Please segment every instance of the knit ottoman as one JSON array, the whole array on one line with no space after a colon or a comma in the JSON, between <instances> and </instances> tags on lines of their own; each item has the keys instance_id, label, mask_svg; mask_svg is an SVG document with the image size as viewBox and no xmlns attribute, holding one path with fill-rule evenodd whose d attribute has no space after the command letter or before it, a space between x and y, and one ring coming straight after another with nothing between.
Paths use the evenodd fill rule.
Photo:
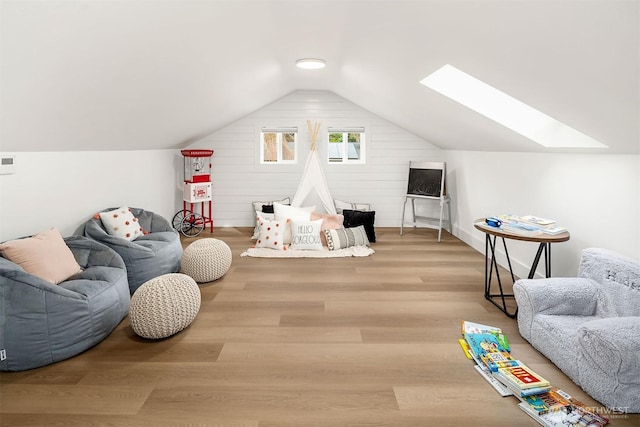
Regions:
<instances>
[{"instance_id":1,"label":"knit ottoman","mask_svg":"<svg viewBox=\"0 0 640 427\"><path fill-rule=\"evenodd\" d=\"M136 290L131 298L129 314L131 325L135 333L142 337L152 339L166 338L181 331L191 324L199 310L201 302L201 296L199 288L195 281L189 276L178 273L170 273L152 279L144 283Z\"/></svg>"},{"instance_id":2,"label":"knit ottoman","mask_svg":"<svg viewBox=\"0 0 640 427\"><path fill-rule=\"evenodd\" d=\"M227 273L231 265L232 259L232 255L230 247L224 242L218 239L210 238L202 238L190 244L183 252L181 263L181 273L188 275L197 282L210 282L218 279Z\"/></svg>"}]
</instances>

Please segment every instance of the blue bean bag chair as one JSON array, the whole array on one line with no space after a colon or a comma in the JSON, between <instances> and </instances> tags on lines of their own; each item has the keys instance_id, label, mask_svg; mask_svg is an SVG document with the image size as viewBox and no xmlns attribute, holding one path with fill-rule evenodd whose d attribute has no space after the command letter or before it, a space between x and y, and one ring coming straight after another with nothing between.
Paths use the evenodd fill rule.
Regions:
<instances>
[{"instance_id":1,"label":"blue bean bag chair","mask_svg":"<svg viewBox=\"0 0 640 427\"><path fill-rule=\"evenodd\" d=\"M101 218L98 214L84 224L84 235L109 247L115 251L122 257L127 269L128 280L131 294L140 286L147 281L160 275L179 272L183 250L178 232L172 227L168 220L158 214L138 208L127 208L144 232L132 240L110 234ZM123 208L107 208L102 213L116 211Z\"/></svg>"},{"instance_id":2,"label":"blue bean bag chair","mask_svg":"<svg viewBox=\"0 0 640 427\"><path fill-rule=\"evenodd\" d=\"M73 236L63 239L80 267L78 272L62 282L55 284L27 272L19 265L0 255L0 371L20 371L48 365L74 356L99 343L109 335L128 313L130 301L129 287L124 262L118 254L104 245L81 236Z\"/></svg>"}]
</instances>

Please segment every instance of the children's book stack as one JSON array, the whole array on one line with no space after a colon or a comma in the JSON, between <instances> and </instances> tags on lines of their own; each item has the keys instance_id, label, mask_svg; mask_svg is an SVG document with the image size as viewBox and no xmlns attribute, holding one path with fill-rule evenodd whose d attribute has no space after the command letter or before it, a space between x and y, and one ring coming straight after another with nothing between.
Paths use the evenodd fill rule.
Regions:
<instances>
[{"instance_id":1,"label":"children's book stack","mask_svg":"<svg viewBox=\"0 0 640 427\"><path fill-rule=\"evenodd\" d=\"M550 427L563 426L581 426L600 427L608 424L608 419L595 413L582 403L561 390L553 386L544 378L532 370L521 361L513 357L508 340L500 328L462 320L461 332L463 337L458 340L466 356L476 362L475 368L493 387L502 397L512 395L520 400L518 407L542 425Z\"/></svg>"}]
</instances>

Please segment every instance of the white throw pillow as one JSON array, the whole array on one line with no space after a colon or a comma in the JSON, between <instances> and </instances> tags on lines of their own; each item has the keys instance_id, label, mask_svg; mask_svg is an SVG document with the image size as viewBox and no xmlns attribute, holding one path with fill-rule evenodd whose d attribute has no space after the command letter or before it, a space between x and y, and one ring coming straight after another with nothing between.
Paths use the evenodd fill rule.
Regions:
<instances>
[{"instance_id":1,"label":"white throw pillow","mask_svg":"<svg viewBox=\"0 0 640 427\"><path fill-rule=\"evenodd\" d=\"M260 229L256 244L256 248L261 248L261 247L279 250L285 250L283 239L284 235L284 223L280 221L276 221L262 220L260 224Z\"/></svg>"},{"instance_id":2,"label":"white throw pillow","mask_svg":"<svg viewBox=\"0 0 640 427\"><path fill-rule=\"evenodd\" d=\"M121 208L110 211L99 213L100 218L108 234L113 236L122 238L131 241L143 235L143 230L140 226L137 218L135 218L128 207L121 207Z\"/></svg>"},{"instance_id":3,"label":"white throw pillow","mask_svg":"<svg viewBox=\"0 0 640 427\"><path fill-rule=\"evenodd\" d=\"M256 211L256 224L254 228L254 233L252 237L252 240L256 240L258 238L260 230L260 225L261 221L268 220L273 221L271 220L275 220L275 214L269 213L264 213L260 211Z\"/></svg>"},{"instance_id":4,"label":"white throw pillow","mask_svg":"<svg viewBox=\"0 0 640 427\"><path fill-rule=\"evenodd\" d=\"M274 203L274 208L275 220L282 221L285 225L285 231L284 244L291 244L291 228L290 223L294 221L310 221L311 213L315 210L315 206L307 207L296 207Z\"/></svg>"},{"instance_id":5,"label":"white throw pillow","mask_svg":"<svg viewBox=\"0 0 640 427\"><path fill-rule=\"evenodd\" d=\"M291 249L300 250L322 250L323 248L322 242L320 234L323 221L323 219L312 221L294 221L290 224L291 230Z\"/></svg>"},{"instance_id":6,"label":"white throw pillow","mask_svg":"<svg viewBox=\"0 0 640 427\"><path fill-rule=\"evenodd\" d=\"M260 211L261 213L263 205L273 205L274 203L278 203L286 205L290 205L290 199L291 198L287 197L280 200L264 201L260 201L252 202L253 207L255 211Z\"/></svg>"},{"instance_id":7,"label":"white throw pillow","mask_svg":"<svg viewBox=\"0 0 640 427\"><path fill-rule=\"evenodd\" d=\"M356 203L346 202L334 199L334 203L336 210L337 214L342 214L344 209L352 210L369 211L371 210L370 204L366 203Z\"/></svg>"}]
</instances>

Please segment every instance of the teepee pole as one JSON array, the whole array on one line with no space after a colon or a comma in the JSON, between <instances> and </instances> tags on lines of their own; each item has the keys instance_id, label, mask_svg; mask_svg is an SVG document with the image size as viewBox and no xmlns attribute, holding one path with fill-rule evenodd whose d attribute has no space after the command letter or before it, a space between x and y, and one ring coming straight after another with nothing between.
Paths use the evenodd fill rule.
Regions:
<instances>
[{"instance_id":1,"label":"teepee pole","mask_svg":"<svg viewBox=\"0 0 640 427\"><path fill-rule=\"evenodd\" d=\"M316 151L316 144L317 136L319 132L320 124L321 123L317 122L312 126L311 121L307 119L307 125L309 132L311 140L311 151Z\"/></svg>"}]
</instances>

